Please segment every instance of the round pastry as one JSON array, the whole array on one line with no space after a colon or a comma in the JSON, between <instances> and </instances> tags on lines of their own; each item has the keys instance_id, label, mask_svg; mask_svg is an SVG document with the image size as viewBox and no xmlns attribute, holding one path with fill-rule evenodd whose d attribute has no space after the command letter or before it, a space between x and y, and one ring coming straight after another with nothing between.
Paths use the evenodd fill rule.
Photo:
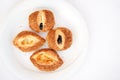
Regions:
<instances>
[{"instance_id":1,"label":"round pastry","mask_svg":"<svg viewBox=\"0 0 120 80\"><path fill-rule=\"evenodd\" d=\"M52 12L48 10L39 10L41 11L32 12L34 13L30 14L29 19L29 25L31 29L37 32L45 32L53 28L55 24L54 16Z\"/></svg>"},{"instance_id":2,"label":"round pastry","mask_svg":"<svg viewBox=\"0 0 120 80\"><path fill-rule=\"evenodd\" d=\"M46 71L53 71L59 68L63 63L62 59L60 57L55 50L47 48L46 49L42 49L37 51L31 55L30 59L34 66L36 66L39 70Z\"/></svg>"},{"instance_id":3,"label":"round pastry","mask_svg":"<svg viewBox=\"0 0 120 80\"><path fill-rule=\"evenodd\" d=\"M24 52L28 52L33 51L37 49L42 46L45 42L45 39L44 39L40 36L33 32L29 31L23 31L21 32L17 35L13 41L13 44L18 48Z\"/></svg>"},{"instance_id":4,"label":"round pastry","mask_svg":"<svg viewBox=\"0 0 120 80\"><path fill-rule=\"evenodd\" d=\"M59 27L53 30L50 30L47 36L47 40L48 44L49 47L55 50L64 50L70 47L72 43L72 34L70 30L66 28L62 27Z\"/></svg>"}]
</instances>

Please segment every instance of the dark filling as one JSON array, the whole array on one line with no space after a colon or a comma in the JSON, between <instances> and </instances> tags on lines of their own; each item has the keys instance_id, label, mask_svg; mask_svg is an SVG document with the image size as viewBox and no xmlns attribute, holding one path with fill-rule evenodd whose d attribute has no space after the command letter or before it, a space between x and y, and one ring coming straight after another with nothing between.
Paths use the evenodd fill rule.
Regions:
<instances>
[{"instance_id":1,"label":"dark filling","mask_svg":"<svg viewBox=\"0 0 120 80\"><path fill-rule=\"evenodd\" d=\"M58 35L57 43L60 44L62 44L62 36L60 35Z\"/></svg>"},{"instance_id":2,"label":"dark filling","mask_svg":"<svg viewBox=\"0 0 120 80\"><path fill-rule=\"evenodd\" d=\"M43 23L42 24L41 22L39 27L41 31L43 28Z\"/></svg>"}]
</instances>

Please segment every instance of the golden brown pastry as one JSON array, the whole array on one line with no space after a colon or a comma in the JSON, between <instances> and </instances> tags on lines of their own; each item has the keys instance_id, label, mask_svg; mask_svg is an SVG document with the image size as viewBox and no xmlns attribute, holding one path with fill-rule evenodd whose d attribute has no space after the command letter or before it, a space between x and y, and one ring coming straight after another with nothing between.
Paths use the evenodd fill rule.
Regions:
<instances>
[{"instance_id":1,"label":"golden brown pastry","mask_svg":"<svg viewBox=\"0 0 120 80\"><path fill-rule=\"evenodd\" d=\"M46 49L42 49L36 52L31 55L30 59L34 66L35 65L39 70L46 71L53 71L60 67L63 63L62 59L60 57L55 50L47 48Z\"/></svg>"},{"instance_id":2,"label":"golden brown pastry","mask_svg":"<svg viewBox=\"0 0 120 80\"><path fill-rule=\"evenodd\" d=\"M13 44L17 47L24 52L28 52L33 51L39 48L45 43L45 39L44 39L35 33L30 31L23 31L21 32L17 35L13 41Z\"/></svg>"},{"instance_id":3,"label":"golden brown pastry","mask_svg":"<svg viewBox=\"0 0 120 80\"><path fill-rule=\"evenodd\" d=\"M41 11L32 12L34 13L30 14L29 19L29 25L31 29L37 32L45 32L53 28L55 24L54 16L52 12L48 10L39 10Z\"/></svg>"},{"instance_id":4,"label":"golden brown pastry","mask_svg":"<svg viewBox=\"0 0 120 80\"><path fill-rule=\"evenodd\" d=\"M47 38L48 46L53 49L58 50L64 50L70 47L72 43L72 34L70 30L66 28L62 27L59 27L53 30L50 30L47 36Z\"/></svg>"}]
</instances>

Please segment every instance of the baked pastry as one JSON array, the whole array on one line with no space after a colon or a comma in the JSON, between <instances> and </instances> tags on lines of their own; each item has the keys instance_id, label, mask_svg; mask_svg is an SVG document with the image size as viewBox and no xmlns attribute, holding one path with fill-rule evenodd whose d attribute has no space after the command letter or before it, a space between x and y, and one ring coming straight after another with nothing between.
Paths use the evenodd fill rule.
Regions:
<instances>
[{"instance_id":1,"label":"baked pastry","mask_svg":"<svg viewBox=\"0 0 120 80\"><path fill-rule=\"evenodd\" d=\"M35 33L30 31L23 31L21 32L17 35L13 41L13 44L17 47L24 52L28 52L33 51L37 49L42 46L45 42L45 39L44 39Z\"/></svg>"},{"instance_id":2,"label":"baked pastry","mask_svg":"<svg viewBox=\"0 0 120 80\"><path fill-rule=\"evenodd\" d=\"M62 27L59 27L53 30L50 30L47 36L47 40L48 44L49 47L55 50L64 50L70 47L72 43L72 34L70 30L66 28Z\"/></svg>"},{"instance_id":3,"label":"baked pastry","mask_svg":"<svg viewBox=\"0 0 120 80\"><path fill-rule=\"evenodd\" d=\"M30 59L34 66L36 66L39 70L46 71L53 71L60 67L63 63L62 59L60 57L55 50L47 48L45 49L43 49L39 50L31 55Z\"/></svg>"},{"instance_id":4,"label":"baked pastry","mask_svg":"<svg viewBox=\"0 0 120 80\"><path fill-rule=\"evenodd\" d=\"M31 29L37 32L45 32L53 28L55 24L54 16L52 12L48 10L39 10L41 11L32 12L34 13L30 14L29 19L29 25Z\"/></svg>"}]
</instances>

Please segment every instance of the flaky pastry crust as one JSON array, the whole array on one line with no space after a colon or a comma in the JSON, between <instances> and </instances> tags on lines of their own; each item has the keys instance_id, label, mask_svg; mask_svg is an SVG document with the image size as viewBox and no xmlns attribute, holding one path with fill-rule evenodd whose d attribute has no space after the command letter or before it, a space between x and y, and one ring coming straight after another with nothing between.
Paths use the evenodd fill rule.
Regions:
<instances>
[{"instance_id":1,"label":"flaky pastry crust","mask_svg":"<svg viewBox=\"0 0 120 80\"><path fill-rule=\"evenodd\" d=\"M63 63L62 59L60 57L55 50L48 48L44 49L42 49L37 51L31 55L30 59L34 66L36 66L39 70L46 71L53 71L59 68Z\"/></svg>"},{"instance_id":2,"label":"flaky pastry crust","mask_svg":"<svg viewBox=\"0 0 120 80\"><path fill-rule=\"evenodd\" d=\"M44 40L42 37L35 33L30 31L24 31L20 32L15 38L14 37L13 44L22 51L24 52L28 52L36 50L42 46L45 42L45 38Z\"/></svg>"}]
</instances>

